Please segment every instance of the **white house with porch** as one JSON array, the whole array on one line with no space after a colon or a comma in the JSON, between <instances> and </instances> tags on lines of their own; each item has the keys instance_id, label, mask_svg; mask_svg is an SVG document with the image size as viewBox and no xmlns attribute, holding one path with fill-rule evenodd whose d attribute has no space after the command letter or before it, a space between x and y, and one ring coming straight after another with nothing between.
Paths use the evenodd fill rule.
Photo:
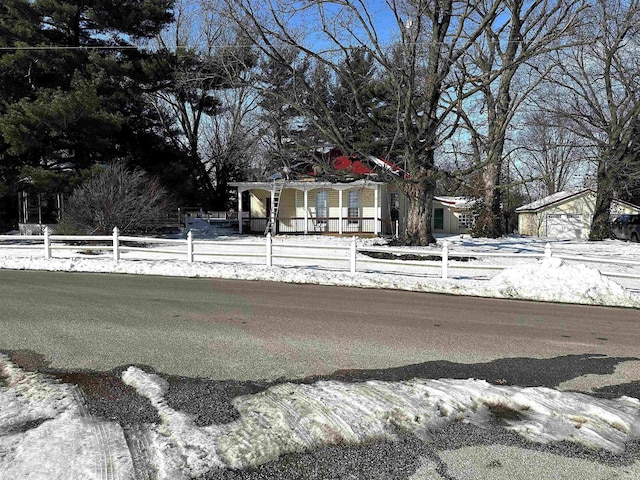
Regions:
<instances>
[{"instance_id":1,"label":"white house with porch","mask_svg":"<svg viewBox=\"0 0 640 480\"><path fill-rule=\"evenodd\" d=\"M245 220L239 224L240 233L247 231L255 233L286 233L317 234L321 233L387 235L402 231L406 225L407 199L393 183L361 179L349 182L330 182L312 179L281 180L258 182L236 182L229 184L238 190L238 217ZM469 210L470 203L459 197L435 197L433 204L433 219L432 228L435 233L464 233L472 226L472 216Z\"/></svg>"}]
</instances>

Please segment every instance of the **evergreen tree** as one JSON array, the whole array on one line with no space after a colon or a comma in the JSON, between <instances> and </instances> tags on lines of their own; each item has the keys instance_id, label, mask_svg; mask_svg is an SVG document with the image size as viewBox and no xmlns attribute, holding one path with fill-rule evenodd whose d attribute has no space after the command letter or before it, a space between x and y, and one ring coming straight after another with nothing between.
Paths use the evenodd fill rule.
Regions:
<instances>
[{"instance_id":1,"label":"evergreen tree","mask_svg":"<svg viewBox=\"0 0 640 480\"><path fill-rule=\"evenodd\" d=\"M15 189L19 171L25 164L52 170L63 165L79 171L99 162L108 163L118 159L130 158L132 153L144 155L137 146L142 139L158 148L164 141L154 134L155 119L144 113L143 92L160 87L162 79L157 76L160 59L154 54L140 50L136 45L157 34L172 18L171 10L172 0L121 1L109 0L7 0L0 7L0 133L0 177L9 192ZM142 157L131 159L143 163Z\"/></svg>"},{"instance_id":2,"label":"evergreen tree","mask_svg":"<svg viewBox=\"0 0 640 480\"><path fill-rule=\"evenodd\" d=\"M268 57L264 58L260 64L256 80L260 95L261 120L264 124L262 135L267 145L265 155L266 164L265 171L278 170L295 163L321 145L313 145L317 135L311 135L311 125L307 118L299 114L295 106L298 95L305 95L305 91L298 88L298 83L304 80L310 69L309 64L301 61L294 49L284 49L280 52L281 60Z\"/></svg>"}]
</instances>

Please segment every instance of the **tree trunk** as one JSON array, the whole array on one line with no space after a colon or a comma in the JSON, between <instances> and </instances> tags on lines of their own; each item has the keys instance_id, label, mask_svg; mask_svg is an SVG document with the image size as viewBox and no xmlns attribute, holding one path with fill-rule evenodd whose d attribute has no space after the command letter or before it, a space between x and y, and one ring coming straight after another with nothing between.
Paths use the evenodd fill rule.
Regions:
<instances>
[{"instance_id":1,"label":"tree trunk","mask_svg":"<svg viewBox=\"0 0 640 480\"><path fill-rule=\"evenodd\" d=\"M493 162L487 164L482 174L484 191L483 204L475 223L474 230L474 236L490 238L498 238L504 235L504 225L502 211L502 193L500 185L500 179L501 161Z\"/></svg>"},{"instance_id":2,"label":"tree trunk","mask_svg":"<svg viewBox=\"0 0 640 480\"><path fill-rule=\"evenodd\" d=\"M427 178L423 180L406 184L403 187L404 192L407 196L409 201L407 223L404 235L403 240L406 245L424 245L435 244L436 240L432 233L432 214L433 196L435 184Z\"/></svg>"},{"instance_id":3,"label":"tree trunk","mask_svg":"<svg viewBox=\"0 0 640 480\"><path fill-rule=\"evenodd\" d=\"M601 159L598 166L597 177L597 192L595 208L593 218L591 224L589 236L589 241L599 241L607 239L611 237L610 214L610 210L613 197L613 193L612 184L607 165L607 160Z\"/></svg>"}]
</instances>

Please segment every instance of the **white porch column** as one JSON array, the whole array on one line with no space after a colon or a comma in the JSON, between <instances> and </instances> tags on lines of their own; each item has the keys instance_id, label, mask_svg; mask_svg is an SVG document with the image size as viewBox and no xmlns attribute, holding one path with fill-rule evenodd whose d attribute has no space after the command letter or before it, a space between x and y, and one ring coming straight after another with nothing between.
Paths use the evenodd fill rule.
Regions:
<instances>
[{"instance_id":1,"label":"white porch column","mask_svg":"<svg viewBox=\"0 0 640 480\"><path fill-rule=\"evenodd\" d=\"M243 230L243 208L242 195L243 191L239 187L238 189L238 214L239 230L239 234L242 234Z\"/></svg>"},{"instance_id":2,"label":"white porch column","mask_svg":"<svg viewBox=\"0 0 640 480\"><path fill-rule=\"evenodd\" d=\"M304 234L308 234L308 190L304 189L306 190L303 190L304 204Z\"/></svg>"},{"instance_id":3,"label":"white porch column","mask_svg":"<svg viewBox=\"0 0 640 480\"><path fill-rule=\"evenodd\" d=\"M337 233L342 234L343 232L343 190L339 188L338 192L339 196L339 203L339 232Z\"/></svg>"},{"instance_id":4,"label":"white porch column","mask_svg":"<svg viewBox=\"0 0 640 480\"><path fill-rule=\"evenodd\" d=\"M378 225L379 219L379 185L376 185L374 191L374 234L377 235L379 234L379 229Z\"/></svg>"}]
</instances>

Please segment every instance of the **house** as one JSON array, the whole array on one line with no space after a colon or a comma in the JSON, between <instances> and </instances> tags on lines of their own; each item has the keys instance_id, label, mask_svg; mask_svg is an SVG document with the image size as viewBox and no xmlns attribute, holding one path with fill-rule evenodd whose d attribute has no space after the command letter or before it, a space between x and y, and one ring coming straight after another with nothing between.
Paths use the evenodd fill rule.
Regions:
<instances>
[{"instance_id":1,"label":"house","mask_svg":"<svg viewBox=\"0 0 640 480\"><path fill-rule=\"evenodd\" d=\"M240 226L241 234L244 228L256 233L295 233L308 234L321 233L390 235L403 230L406 224L408 201L394 182L382 181L375 170L382 169L394 175L400 175L400 169L387 161L373 157L363 158L348 156L335 152L331 160L332 167L338 173L337 178L330 180L325 176L320 176L311 168L298 172L289 172L285 175L277 174L269 180L261 182L232 182L231 186L238 189L238 218L245 218L245 224ZM432 227L434 233L463 233L469 229L473 221L469 202L462 197L435 197L433 204L433 220ZM249 212L248 218L243 214Z\"/></svg>"},{"instance_id":2,"label":"house","mask_svg":"<svg viewBox=\"0 0 640 480\"><path fill-rule=\"evenodd\" d=\"M585 189L578 192L559 192L529 204L521 206L515 210L518 215L518 233L522 235L535 236L545 236L564 239L583 239L589 236L591 222L595 211L596 193L593 189ZM640 213L640 207L621 200L614 200L611 209L612 217L627 213Z\"/></svg>"}]
</instances>

